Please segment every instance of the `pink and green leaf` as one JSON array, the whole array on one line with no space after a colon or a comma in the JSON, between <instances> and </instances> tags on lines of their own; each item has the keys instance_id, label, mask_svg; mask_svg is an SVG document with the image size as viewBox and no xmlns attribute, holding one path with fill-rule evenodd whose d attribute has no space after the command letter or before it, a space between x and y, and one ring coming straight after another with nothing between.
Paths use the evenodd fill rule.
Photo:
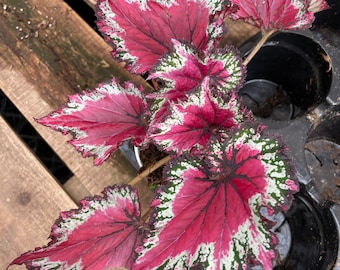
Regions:
<instances>
[{"instance_id":1,"label":"pink and green leaf","mask_svg":"<svg viewBox=\"0 0 340 270\"><path fill-rule=\"evenodd\" d=\"M235 5L239 7L236 13L230 13L230 18L237 20L243 20L253 25L266 31L273 29L282 30L293 30L310 28L314 20L314 13L321 11L328 8L328 3L324 0L230 0Z\"/></svg>"},{"instance_id":2,"label":"pink and green leaf","mask_svg":"<svg viewBox=\"0 0 340 270\"><path fill-rule=\"evenodd\" d=\"M200 55L195 49L173 39L173 51L160 59L159 63L151 73L149 79L157 79L161 80L165 83L164 87L160 89L158 95L172 101L177 100L184 97L190 90L194 89L200 85L205 77L209 77L211 83L218 92L222 93L229 93L232 91L237 91L241 86L244 80L245 74L245 68L242 63L242 60L239 54L234 48L228 47L205 56Z\"/></svg>"},{"instance_id":3,"label":"pink and green leaf","mask_svg":"<svg viewBox=\"0 0 340 270\"><path fill-rule=\"evenodd\" d=\"M210 77L210 84L213 88L214 94L224 96L230 96L230 92L239 90L245 78L245 68L242 63L241 58L234 48L227 47L222 50L218 50L208 56L200 56L198 52L191 47L174 40L173 41L173 51L160 59L159 63L148 78L160 80L164 82L164 86L160 88L157 92L149 96L154 98L154 103L151 109L153 114L151 120L152 126L162 122L169 112L169 105L174 102L178 102L178 100L185 100L189 94L199 88L203 82L204 78Z\"/></svg>"},{"instance_id":4,"label":"pink and green leaf","mask_svg":"<svg viewBox=\"0 0 340 270\"><path fill-rule=\"evenodd\" d=\"M225 100L219 97L214 97L209 89L210 82L210 78L205 78L201 86L194 92L189 95L187 100L180 102L171 104L171 113L161 122L157 126L157 131L151 136L155 143L167 151L179 154L193 150L201 150L205 149L210 139L214 138L220 140L230 137L230 129L239 128L240 124L245 118L235 93L231 94L229 98Z\"/></svg>"},{"instance_id":5,"label":"pink and green leaf","mask_svg":"<svg viewBox=\"0 0 340 270\"><path fill-rule=\"evenodd\" d=\"M216 141L211 144L210 154L204 157L182 157L168 165L168 184L158 189L153 202L154 209L151 215L151 230L148 238L144 239L144 244L138 248L139 255L133 269L188 269L196 267L206 269L245 269L253 265L261 265L265 270L272 269L272 261L275 256L274 247L276 240L270 231L270 223L259 213L262 207L268 208L269 212L279 211L286 206L291 198L290 194L296 191L297 187L289 178L286 162L279 156L280 148L278 142L273 139L265 137L254 129L245 129L236 134L231 141L223 143Z\"/></svg>"},{"instance_id":6,"label":"pink and green leaf","mask_svg":"<svg viewBox=\"0 0 340 270\"><path fill-rule=\"evenodd\" d=\"M224 1L220 0L211 0L207 1L199 0L180 0L158 1L144 0L138 1L134 0L130 1L126 0L100 0L97 6L98 26L100 30L114 49L113 56L119 60L127 63L127 67L130 71L138 73L143 73L152 69L154 65L161 56L171 50L171 39L177 39L192 45L201 50L207 50L211 49L222 35L224 31L223 20L229 7L224 5Z\"/></svg>"},{"instance_id":7,"label":"pink and green leaf","mask_svg":"<svg viewBox=\"0 0 340 270\"><path fill-rule=\"evenodd\" d=\"M129 186L115 186L104 189L103 193L104 197L96 196L92 198L87 198L81 201L81 205L79 209L61 213L59 218L53 226L52 231L50 236L51 240L47 246L30 251L23 254L12 262L11 265L20 264L24 264L31 269L72 269L76 270L85 269L111 269L120 267L131 268L136 257L135 247L141 243L141 237L140 208L137 191Z\"/></svg>"},{"instance_id":8,"label":"pink and green leaf","mask_svg":"<svg viewBox=\"0 0 340 270\"><path fill-rule=\"evenodd\" d=\"M73 139L69 141L78 151L82 152L84 157L91 156L95 156L94 165L100 165L114 151L124 142L131 139L135 145L139 145L145 140L146 132L146 123L145 116L147 104L143 96L143 92L131 83L126 82L122 87L117 81L113 80L107 83L98 85L96 89L90 92L69 96L69 100L65 106L58 110L36 121L55 130L60 131L64 134L70 133L73 135Z\"/></svg>"}]
</instances>

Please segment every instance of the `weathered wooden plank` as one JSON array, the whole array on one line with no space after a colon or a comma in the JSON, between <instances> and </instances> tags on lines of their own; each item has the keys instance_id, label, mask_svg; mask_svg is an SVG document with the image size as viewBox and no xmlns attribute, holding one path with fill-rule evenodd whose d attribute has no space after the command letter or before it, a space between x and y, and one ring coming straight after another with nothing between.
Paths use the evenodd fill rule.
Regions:
<instances>
[{"instance_id":1,"label":"weathered wooden plank","mask_svg":"<svg viewBox=\"0 0 340 270\"><path fill-rule=\"evenodd\" d=\"M81 180L75 176L72 176L68 181L63 184L63 188L72 199L77 203L83 198L87 197L92 195L87 188L83 185Z\"/></svg>"},{"instance_id":2,"label":"weathered wooden plank","mask_svg":"<svg viewBox=\"0 0 340 270\"><path fill-rule=\"evenodd\" d=\"M92 163L92 159L83 159L80 154L76 152L72 146L66 144L66 138L59 134L39 125L34 122L33 117L37 115L43 115L52 109L47 103L42 100L36 90L36 86L32 84L20 73L15 69L5 68L5 64L0 58L0 66L2 70L0 77L0 86L6 94L10 98L42 136L51 146L54 150L71 170L82 182L91 194L99 193L104 186L115 183L121 183L125 182L131 178L129 173L133 173L133 169L128 163L124 163L123 156L121 160L111 160L99 167L94 167ZM1 51L0 56L1 59Z\"/></svg>"},{"instance_id":3,"label":"weathered wooden plank","mask_svg":"<svg viewBox=\"0 0 340 270\"><path fill-rule=\"evenodd\" d=\"M221 41L221 46L223 46L227 44L232 45L236 47L240 46L251 37L257 34L260 30L257 28L253 26L242 21L233 21L229 19L226 19L225 22L227 30L227 32L224 36Z\"/></svg>"},{"instance_id":4,"label":"weathered wooden plank","mask_svg":"<svg viewBox=\"0 0 340 270\"><path fill-rule=\"evenodd\" d=\"M1 141L0 162L0 170L1 180L0 196L1 200L0 207L0 269L5 269L9 262L20 254L36 247L47 244L47 238L51 227L60 212L73 208L77 208L75 204L25 145L10 128L0 116L0 135Z\"/></svg>"},{"instance_id":5,"label":"weathered wooden plank","mask_svg":"<svg viewBox=\"0 0 340 270\"><path fill-rule=\"evenodd\" d=\"M125 79L132 78L109 55L110 47L79 17L62 1L55 0L51 1L31 0L27 1L5 0L0 13L0 61L0 87L28 120L61 158L80 181L90 194L98 194L105 186L115 183L124 183L134 176L135 172L121 154L117 153L115 157L99 167L94 167L91 159L84 159L70 146L65 143L67 138L35 123L32 117L40 117L55 109L66 101L66 95L94 85L115 76Z\"/></svg>"}]
</instances>

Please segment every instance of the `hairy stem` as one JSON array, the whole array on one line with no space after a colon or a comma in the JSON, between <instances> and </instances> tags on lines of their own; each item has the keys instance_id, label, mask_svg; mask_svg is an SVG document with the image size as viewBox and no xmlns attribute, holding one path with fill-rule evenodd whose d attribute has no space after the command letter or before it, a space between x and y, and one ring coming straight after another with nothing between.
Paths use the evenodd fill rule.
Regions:
<instances>
[{"instance_id":1,"label":"hairy stem","mask_svg":"<svg viewBox=\"0 0 340 270\"><path fill-rule=\"evenodd\" d=\"M133 186L137 184L139 182L145 177L147 176L154 171L165 164L171 159L170 156L166 156L152 165L150 166L141 173L139 174L133 179L129 182L129 185Z\"/></svg>"},{"instance_id":2,"label":"hairy stem","mask_svg":"<svg viewBox=\"0 0 340 270\"><path fill-rule=\"evenodd\" d=\"M250 53L246 58L243 63L246 66L252 59L257 53L263 45L268 39L270 36L276 32L277 32L277 29L272 29L268 31L264 31L261 38L254 48L252 50Z\"/></svg>"}]
</instances>

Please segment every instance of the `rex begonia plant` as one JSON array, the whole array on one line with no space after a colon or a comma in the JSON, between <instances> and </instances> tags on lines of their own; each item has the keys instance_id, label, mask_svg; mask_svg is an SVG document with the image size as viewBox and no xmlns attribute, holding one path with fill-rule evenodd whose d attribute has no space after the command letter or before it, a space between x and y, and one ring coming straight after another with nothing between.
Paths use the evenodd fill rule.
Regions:
<instances>
[{"instance_id":1,"label":"rex begonia plant","mask_svg":"<svg viewBox=\"0 0 340 270\"><path fill-rule=\"evenodd\" d=\"M154 91L150 92L132 82L120 82L116 79L97 85L95 89L71 96L65 106L36 121L64 134L70 133L74 138L69 141L84 157L93 156L95 165L100 165L123 143L129 141L142 148L152 144L168 154L162 184L155 188L149 217L142 219L137 190L130 185L106 187L102 195L82 200L79 209L63 212L53 225L49 245L24 253L10 264L25 264L28 269L248 269L259 264L264 269L272 269L276 251L277 238L271 229L273 225L268 216L287 210L298 187L291 175L292 171L288 165L286 148L276 139L266 134L265 127L257 123L250 112L242 104L237 93L245 79L246 65L266 39L276 31L310 28L315 13L328 7L324 0L116 0L99 0L97 5L98 27L113 48L112 56L125 63L126 69L133 73L144 74L155 83ZM218 48L218 42L225 31L224 21L226 17L245 21L262 29L263 39L246 60L242 61L237 49L232 47Z\"/></svg>"}]
</instances>

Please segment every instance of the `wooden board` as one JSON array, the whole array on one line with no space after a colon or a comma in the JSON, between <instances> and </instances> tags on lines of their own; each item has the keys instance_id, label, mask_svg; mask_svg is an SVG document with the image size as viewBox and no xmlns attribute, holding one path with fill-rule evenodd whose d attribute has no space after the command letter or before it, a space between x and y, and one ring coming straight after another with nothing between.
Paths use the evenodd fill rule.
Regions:
<instances>
[{"instance_id":1,"label":"wooden board","mask_svg":"<svg viewBox=\"0 0 340 270\"><path fill-rule=\"evenodd\" d=\"M125 183L135 175L133 167L118 153L106 163L99 167L94 167L92 158L84 159L69 145L65 143L69 138L36 124L33 118L43 116L62 105L66 100L67 95L89 88L114 76L125 80L130 79L143 83L139 77L132 78L120 65L113 61L109 53L111 49L95 31L88 26L75 12L62 1L54 0L31 0L27 1L7 0L0 12L0 70L0 87L21 112L65 163L75 176L72 180L76 182L75 186L79 186L79 194L98 194L104 187L108 185Z\"/></svg>"},{"instance_id":2,"label":"wooden board","mask_svg":"<svg viewBox=\"0 0 340 270\"><path fill-rule=\"evenodd\" d=\"M0 269L5 269L10 261L22 253L33 249L38 246L46 245L51 226L58 217L58 213L69 209L76 208L76 204L71 199L57 183L55 180L10 128L0 116L0 135L1 141L0 162L1 166L0 211Z\"/></svg>"},{"instance_id":3,"label":"wooden board","mask_svg":"<svg viewBox=\"0 0 340 270\"><path fill-rule=\"evenodd\" d=\"M232 45L236 47L239 47L250 38L260 32L261 31L257 28L253 26L242 21L233 21L229 19L226 19L225 22L227 30L227 32L222 39L220 43L222 47L228 44L228 45Z\"/></svg>"}]
</instances>

